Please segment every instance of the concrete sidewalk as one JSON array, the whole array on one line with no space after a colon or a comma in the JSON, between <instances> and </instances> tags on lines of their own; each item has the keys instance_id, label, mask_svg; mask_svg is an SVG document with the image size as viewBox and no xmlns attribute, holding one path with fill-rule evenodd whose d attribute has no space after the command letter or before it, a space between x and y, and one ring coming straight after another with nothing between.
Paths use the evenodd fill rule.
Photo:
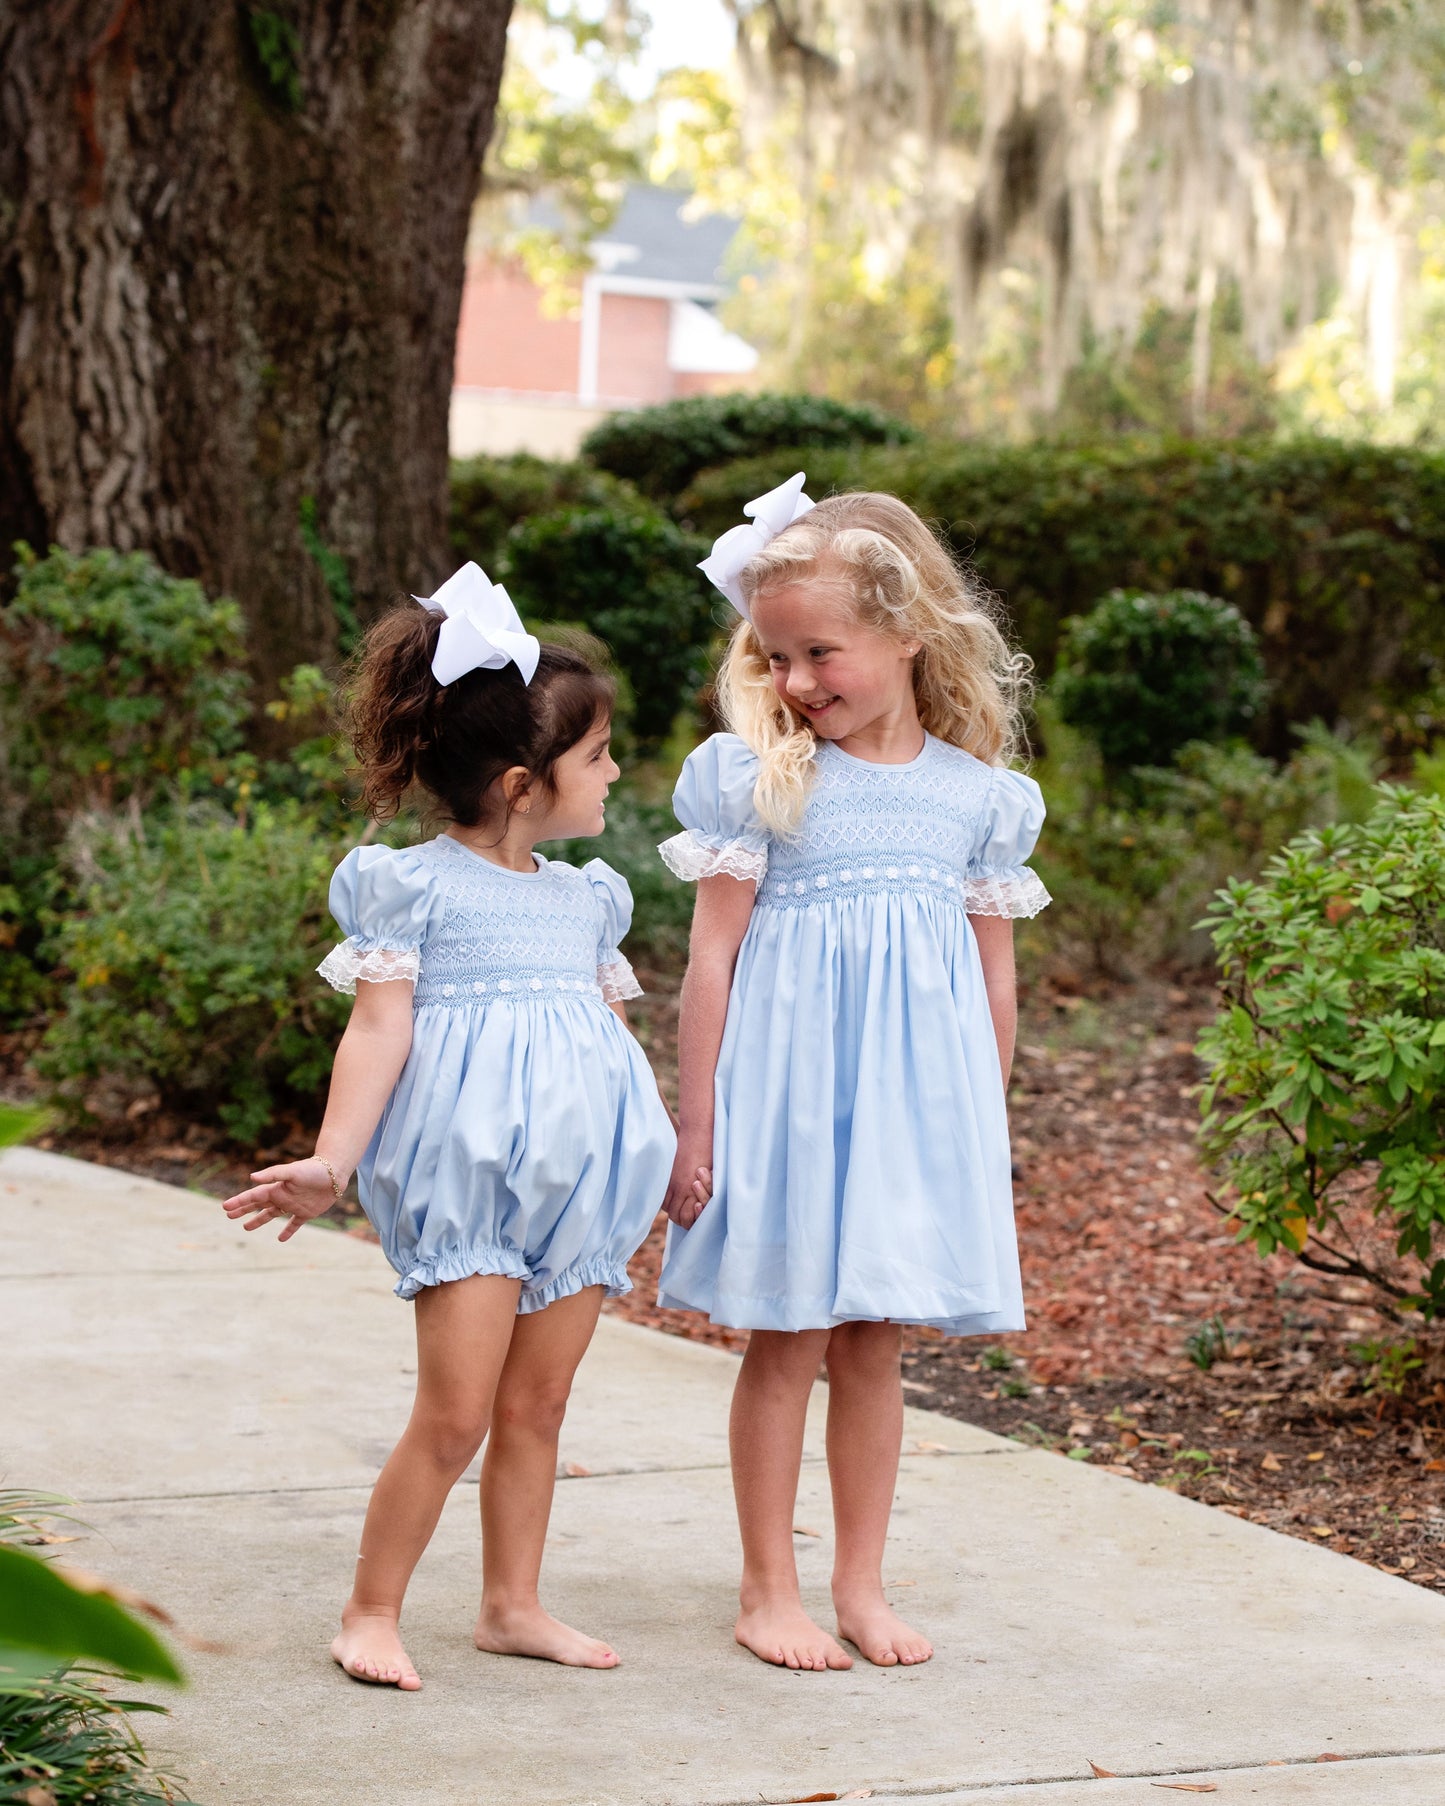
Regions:
<instances>
[{"instance_id":1,"label":"concrete sidewalk","mask_svg":"<svg viewBox=\"0 0 1445 1806\"><path fill-rule=\"evenodd\" d=\"M0 1483L70 1492L97 1533L75 1557L160 1599L191 1634L223 1643L225 1652L187 1657L193 1684L145 1734L206 1806L603 1806L713 1806L847 1794L989 1806L1125 1806L1175 1797L1160 1784L1212 1781L1218 1799L1280 1806L1441 1806L1445 1801L1445 1601L1400 1580L1187 1501L919 1411L909 1411L888 1573L896 1600L937 1642L936 1660L916 1669L801 1676L765 1667L731 1643L738 1552L725 1457L732 1356L604 1319L567 1423L545 1582L551 1608L615 1642L625 1665L604 1674L477 1654L468 1641L479 1574L475 1485L459 1484L414 1584L404 1629L425 1690L405 1696L352 1684L326 1658L372 1478L405 1419L412 1388L411 1320L375 1247L315 1229L286 1246L232 1229L211 1199L26 1149L0 1154L0 1315L10 1367L0 1426ZM819 1389L798 1511L800 1563L810 1604L825 1621L830 1542ZM1121 1778L1092 1779L1091 1760Z\"/></svg>"}]
</instances>

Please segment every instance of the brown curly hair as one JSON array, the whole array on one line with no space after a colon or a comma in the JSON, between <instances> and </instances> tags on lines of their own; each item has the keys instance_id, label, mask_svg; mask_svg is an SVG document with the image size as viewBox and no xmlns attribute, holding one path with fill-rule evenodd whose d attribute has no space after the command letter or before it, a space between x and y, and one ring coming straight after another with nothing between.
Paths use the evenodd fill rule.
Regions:
<instances>
[{"instance_id":1,"label":"brown curly hair","mask_svg":"<svg viewBox=\"0 0 1445 1806\"><path fill-rule=\"evenodd\" d=\"M460 826L476 827L488 813L487 793L504 771L520 765L552 795L556 762L601 720L610 717L615 701L615 683L571 649L544 642L532 682L527 685L516 666L472 670L447 686L438 685L431 668L443 617L409 600L392 609L369 629L360 652L348 698L347 726L362 773L362 806L377 821L394 817L412 786L420 785L440 812Z\"/></svg>"}]
</instances>

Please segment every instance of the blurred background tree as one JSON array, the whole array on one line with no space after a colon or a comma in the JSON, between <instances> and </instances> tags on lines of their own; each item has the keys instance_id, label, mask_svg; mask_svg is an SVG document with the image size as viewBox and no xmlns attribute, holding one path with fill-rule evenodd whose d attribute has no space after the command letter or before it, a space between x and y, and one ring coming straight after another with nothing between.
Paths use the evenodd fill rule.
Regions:
<instances>
[{"instance_id":1,"label":"blurred background tree","mask_svg":"<svg viewBox=\"0 0 1445 1806\"><path fill-rule=\"evenodd\" d=\"M147 550L168 571L237 597L248 619L250 658L268 693L299 658L328 658L395 590L443 576L447 552L447 421L466 232L501 75L510 0L405 0L341 11L315 0L196 7L169 0L147 7L83 0L75 6L6 8L0 23L0 542Z\"/></svg>"}]
</instances>

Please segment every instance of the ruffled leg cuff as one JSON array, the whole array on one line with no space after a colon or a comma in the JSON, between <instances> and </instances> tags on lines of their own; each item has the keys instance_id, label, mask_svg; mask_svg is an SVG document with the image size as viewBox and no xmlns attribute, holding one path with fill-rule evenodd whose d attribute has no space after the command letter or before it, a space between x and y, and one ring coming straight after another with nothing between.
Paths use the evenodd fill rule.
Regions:
<instances>
[{"instance_id":1,"label":"ruffled leg cuff","mask_svg":"<svg viewBox=\"0 0 1445 1806\"><path fill-rule=\"evenodd\" d=\"M411 1300L424 1288L475 1276L501 1276L526 1281L531 1274L523 1258L512 1250L489 1245L467 1248L448 1249L414 1264L402 1274L394 1290L404 1300Z\"/></svg>"},{"instance_id":2,"label":"ruffled leg cuff","mask_svg":"<svg viewBox=\"0 0 1445 1806\"><path fill-rule=\"evenodd\" d=\"M557 1275L539 1288L524 1287L518 1305L518 1314L530 1314L541 1310L562 1298L571 1296L591 1286L600 1285L606 1288L606 1297L619 1297L631 1291L632 1285L624 1264L602 1257L579 1263Z\"/></svg>"}]
</instances>

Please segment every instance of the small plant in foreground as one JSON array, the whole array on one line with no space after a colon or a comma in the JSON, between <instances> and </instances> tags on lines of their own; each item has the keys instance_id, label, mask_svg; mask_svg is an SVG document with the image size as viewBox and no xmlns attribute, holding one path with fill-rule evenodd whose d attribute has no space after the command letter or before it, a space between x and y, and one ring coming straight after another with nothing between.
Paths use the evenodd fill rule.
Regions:
<instances>
[{"instance_id":1,"label":"small plant in foreground","mask_svg":"<svg viewBox=\"0 0 1445 1806\"><path fill-rule=\"evenodd\" d=\"M1014 1364L1013 1358L1007 1350L1000 1346L995 1345L984 1350L981 1357L982 1365L989 1371L1002 1372L1010 1370Z\"/></svg>"},{"instance_id":2,"label":"small plant in foreground","mask_svg":"<svg viewBox=\"0 0 1445 1806\"><path fill-rule=\"evenodd\" d=\"M1445 1225L1445 800L1383 785L1367 821L1308 832L1291 841L1254 883L1235 882L1219 893L1207 919L1220 963L1223 1009L1197 1048L1211 1072L1203 1094L1202 1150L1233 1182L1240 1235L1267 1255L1284 1248L1316 1271L1367 1281L1397 1308L1417 1310L1429 1321L1445 1314L1445 1259L1436 1254ZM1421 1263L1417 1290L1352 1242L1341 1211L1362 1196L1392 1232L1397 1256Z\"/></svg>"},{"instance_id":3,"label":"small plant in foreground","mask_svg":"<svg viewBox=\"0 0 1445 1806\"><path fill-rule=\"evenodd\" d=\"M1351 1352L1367 1367L1364 1384L1366 1392L1398 1398L1402 1396L1409 1385L1413 1374L1424 1366L1424 1360L1417 1352L1418 1342L1412 1337L1396 1343L1371 1340L1355 1345Z\"/></svg>"},{"instance_id":4,"label":"small plant in foreground","mask_svg":"<svg viewBox=\"0 0 1445 1806\"><path fill-rule=\"evenodd\" d=\"M1189 1336L1185 1343L1185 1350L1191 1362L1202 1371L1209 1371L1218 1360L1229 1358L1231 1334L1226 1328L1221 1316L1216 1314Z\"/></svg>"}]
</instances>

